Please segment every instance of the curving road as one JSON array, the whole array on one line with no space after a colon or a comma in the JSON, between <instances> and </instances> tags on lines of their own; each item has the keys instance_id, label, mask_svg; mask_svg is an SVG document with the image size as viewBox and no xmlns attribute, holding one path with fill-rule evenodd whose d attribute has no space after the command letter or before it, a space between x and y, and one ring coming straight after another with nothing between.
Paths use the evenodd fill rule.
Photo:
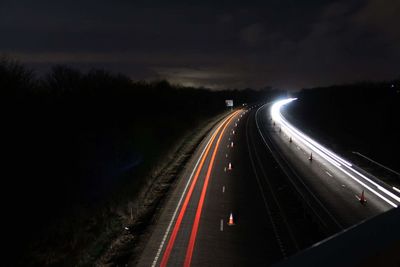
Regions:
<instances>
[{"instance_id":1,"label":"curving road","mask_svg":"<svg viewBox=\"0 0 400 267\"><path fill-rule=\"evenodd\" d=\"M270 265L292 252L278 242L270 216L265 209L265 199L252 170L252 165L248 157L248 145L246 141L246 123L252 116L245 110L239 110L234 112L213 128L197 150L168 198L155 222L142 254L137 261L131 263L136 266L218 266L233 265L238 266ZM233 226L229 222L231 213L233 218Z\"/></svg>"},{"instance_id":2,"label":"curving road","mask_svg":"<svg viewBox=\"0 0 400 267\"><path fill-rule=\"evenodd\" d=\"M193 155L184 172L179 175L175 187L169 194L152 225L140 257L130 263L135 266L267 266L286 258L350 226L388 210L398 205L400 199L391 188L325 148L292 126L280 113L280 108L294 100L286 100L272 104L259 105L232 112L212 129ZM367 202L361 205L359 198L363 189ZM308 159L312 152L312 160Z\"/></svg>"},{"instance_id":3,"label":"curving road","mask_svg":"<svg viewBox=\"0 0 400 267\"><path fill-rule=\"evenodd\" d=\"M319 202L322 207L334 218L341 227L345 228L349 226L398 206L400 198L395 190L375 177L347 161L309 137L292 125L282 116L280 109L296 99L288 99L276 102L272 105L265 105L259 108L256 115L260 134L271 142L280 156L301 179L304 188L315 195L315 202ZM363 190L366 201L365 205L359 203ZM312 160L309 159L312 153Z\"/></svg>"}]
</instances>

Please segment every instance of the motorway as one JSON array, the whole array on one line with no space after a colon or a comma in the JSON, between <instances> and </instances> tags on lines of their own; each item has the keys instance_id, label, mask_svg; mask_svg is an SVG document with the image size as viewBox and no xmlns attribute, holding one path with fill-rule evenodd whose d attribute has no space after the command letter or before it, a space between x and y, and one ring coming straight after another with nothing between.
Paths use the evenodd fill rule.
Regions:
<instances>
[{"instance_id":1,"label":"motorway","mask_svg":"<svg viewBox=\"0 0 400 267\"><path fill-rule=\"evenodd\" d=\"M168 196L155 220L142 254L130 264L134 266L267 266L286 258L307 247L352 225L381 213L397 205L400 201L385 191L391 189L375 179L355 166L345 167L343 163L335 163L338 159L331 159L332 155L318 147L290 128L290 124L279 116L280 112L271 114L271 104L264 104L234 111L214 127L199 146ZM367 201L363 206L357 198L364 189ZM362 178L374 179L372 183ZM313 151L313 160L308 159Z\"/></svg>"},{"instance_id":2,"label":"motorway","mask_svg":"<svg viewBox=\"0 0 400 267\"><path fill-rule=\"evenodd\" d=\"M280 113L280 109L296 99L287 99L273 105L265 105L258 109L256 116L260 133L266 141L269 140L283 160L282 164L289 166L297 178L301 177L301 183L305 191L312 192L314 200L320 208L325 210L330 217L335 220L338 227L346 228L359 222L377 215L397 206L400 202L399 193L375 177L337 155L303 133L288 122ZM366 200L365 205L360 205L360 198L363 190ZM309 159L312 153L312 160Z\"/></svg>"},{"instance_id":3,"label":"motorway","mask_svg":"<svg viewBox=\"0 0 400 267\"><path fill-rule=\"evenodd\" d=\"M265 205L265 199L256 180L248 154L248 144L246 140L246 124L251 117L249 112L238 110L215 127L201 144L171 193L155 223L154 229L138 261L131 264L138 266L221 266L229 265L240 266L269 265L287 256L292 251L282 247L278 240ZM234 225L228 225L231 212L233 217ZM228 170L230 162L232 169Z\"/></svg>"}]
</instances>

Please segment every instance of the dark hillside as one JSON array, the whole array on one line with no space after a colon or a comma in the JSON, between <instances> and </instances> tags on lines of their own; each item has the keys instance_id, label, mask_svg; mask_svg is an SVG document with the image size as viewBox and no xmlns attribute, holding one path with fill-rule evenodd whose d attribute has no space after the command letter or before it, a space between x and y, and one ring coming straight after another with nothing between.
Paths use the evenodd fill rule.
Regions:
<instances>
[{"instance_id":1,"label":"dark hillside","mask_svg":"<svg viewBox=\"0 0 400 267\"><path fill-rule=\"evenodd\" d=\"M233 99L235 103L250 102L266 98L266 92L248 90L224 91L213 92L205 89L187 88L172 85L165 81L148 83L131 81L128 77L101 70L94 70L84 73L65 66L57 66L43 78L37 78L32 71L11 60L3 59L0 63L0 86L2 93L3 133L5 133L3 151L7 159L2 175L5 209L3 213L6 219L6 229L13 229L5 239L13 253L9 254L14 262L27 250L33 251L28 244L35 240L50 240L46 246L64 246L65 255L44 256L37 263L59 264L75 250L94 240L97 234L112 224L116 207L132 198L145 183L142 179L176 142L201 122L225 111L224 99ZM87 229L95 229L89 236Z\"/></svg>"}]
</instances>

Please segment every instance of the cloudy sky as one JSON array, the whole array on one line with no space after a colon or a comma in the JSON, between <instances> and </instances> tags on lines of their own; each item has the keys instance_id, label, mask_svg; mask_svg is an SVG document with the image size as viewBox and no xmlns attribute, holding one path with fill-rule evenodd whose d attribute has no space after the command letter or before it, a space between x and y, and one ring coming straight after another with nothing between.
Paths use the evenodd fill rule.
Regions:
<instances>
[{"instance_id":1,"label":"cloudy sky","mask_svg":"<svg viewBox=\"0 0 400 267\"><path fill-rule=\"evenodd\" d=\"M2 0L0 4L0 53L16 58L42 73L54 64L65 64L84 69L95 67L124 73L135 79L167 79L174 83L215 88L261 88L267 86L286 89L293 89L365 80L393 79L400 77L400 0L352 0L340 1L310 0L218 1L204 1L108 0L86 1L60 0L56 1Z\"/></svg>"}]
</instances>

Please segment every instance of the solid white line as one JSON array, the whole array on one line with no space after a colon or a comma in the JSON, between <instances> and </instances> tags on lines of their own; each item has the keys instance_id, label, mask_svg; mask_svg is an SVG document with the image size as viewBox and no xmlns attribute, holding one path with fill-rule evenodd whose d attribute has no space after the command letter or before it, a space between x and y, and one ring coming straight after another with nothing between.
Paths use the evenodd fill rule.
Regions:
<instances>
[{"instance_id":1,"label":"solid white line","mask_svg":"<svg viewBox=\"0 0 400 267\"><path fill-rule=\"evenodd\" d=\"M396 188L397 187L392 187L394 190L400 193L400 189Z\"/></svg>"},{"instance_id":2,"label":"solid white line","mask_svg":"<svg viewBox=\"0 0 400 267\"><path fill-rule=\"evenodd\" d=\"M223 225L223 219L221 219L220 222L220 231L223 231L223 227L224 223Z\"/></svg>"},{"instance_id":3,"label":"solid white line","mask_svg":"<svg viewBox=\"0 0 400 267\"><path fill-rule=\"evenodd\" d=\"M332 177L334 176L329 173L330 172L325 171L327 175L328 174L331 178Z\"/></svg>"},{"instance_id":4,"label":"solid white line","mask_svg":"<svg viewBox=\"0 0 400 267\"><path fill-rule=\"evenodd\" d=\"M164 246L166 240L168 236L172 226L182 202L188 188L200 161L211 141L213 136L216 135L216 129L213 134L211 136L209 140L203 150L195 165L195 166L182 193L178 203L171 219L165 232L162 240L158 249L155 257L151 266L155 267L157 263ZM226 118L225 120L222 124L227 120Z\"/></svg>"},{"instance_id":5,"label":"solid white line","mask_svg":"<svg viewBox=\"0 0 400 267\"><path fill-rule=\"evenodd\" d=\"M349 171L361 177L367 182L371 184L384 193L396 201L400 202L400 197L399 197L381 186L370 179L353 168L351 163L341 158L337 155L316 142L290 124L283 116L280 111L281 107L296 99L288 99L286 100L277 101L272 107L271 110L271 116L279 123L285 127L284 129L291 134L305 145L332 164L352 179L392 206L397 208L397 205L390 200L384 196L380 194L375 190L359 179L351 174ZM348 172L344 168L349 170Z\"/></svg>"},{"instance_id":6,"label":"solid white line","mask_svg":"<svg viewBox=\"0 0 400 267\"><path fill-rule=\"evenodd\" d=\"M225 193L225 186L223 186L222 189L222 193Z\"/></svg>"}]
</instances>

